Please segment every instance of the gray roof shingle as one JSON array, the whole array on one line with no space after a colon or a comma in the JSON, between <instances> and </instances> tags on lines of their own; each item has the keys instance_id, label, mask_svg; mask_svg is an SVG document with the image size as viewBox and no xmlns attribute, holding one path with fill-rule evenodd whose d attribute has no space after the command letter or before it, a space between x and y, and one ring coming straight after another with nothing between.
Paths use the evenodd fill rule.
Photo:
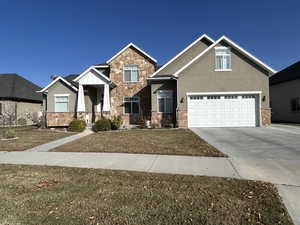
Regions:
<instances>
[{"instance_id":1,"label":"gray roof shingle","mask_svg":"<svg viewBox=\"0 0 300 225\"><path fill-rule=\"evenodd\" d=\"M21 100L40 102L42 102L42 95L43 94L35 92L40 90L41 88L17 74L0 74L0 98L4 99Z\"/></svg>"},{"instance_id":2,"label":"gray roof shingle","mask_svg":"<svg viewBox=\"0 0 300 225\"><path fill-rule=\"evenodd\" d=\"M297 62L286 68L275 74L269 79L270 85L274 85L280 83L293 80L298 79L300 78L300 61Z\"/></svg>"}]
</instances>

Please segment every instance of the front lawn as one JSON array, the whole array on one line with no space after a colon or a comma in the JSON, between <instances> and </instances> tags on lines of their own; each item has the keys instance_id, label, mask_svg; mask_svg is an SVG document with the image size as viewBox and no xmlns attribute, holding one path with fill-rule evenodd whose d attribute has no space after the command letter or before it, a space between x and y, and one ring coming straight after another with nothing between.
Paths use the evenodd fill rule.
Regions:
<instances>
[{"instance_id":1,"label":"front lawn","mask_svg":"<svg viewBox=\"0 0 300 225\"><path fill-rule=\"evenodd\" d=\"M273 185L268 183L231 179L193 176L157 174L106 170L33 166L0 165L0 224L19 225L35 225L39 224L48 225L107 225L124 224L139 225L143 224L152 225L160 224L169 225L177 224L244 225L262 224L267 225L273 225L278 224L293 225Z\"/></svg>"},{"instance_id":2,"label":"front lawn","mask_svg":"<svg viewBox=\"0 0 300 225\"><path fill-rule=\"evenodd\" d=\"M129 153L152 154L182 155L201 156L222 157L226 156L188 129L159 129L157 130L133 130L123 131L101 132L87 136L54 149L51 151L70 152L110 152Z\"/></svg>"},{"instance_id":3,"label":"front lawn","mask_svg":"<svg viewBox=\"0 0 300 225\"><path fill-rule=\"evenodd\" d=\"M35 127L21 127L17 128L13 128L16 132L16 136L19 138L15 140L1 141L0 139L0 151L20 151L28 149L54 140L66 137L72 135L74 135L74 133L69 133L52 131L47 129L38 129ZM1 127L0 132L3 132L3 129L8 129L6 128L2 128Z\"/></svg>"}]
</instances>

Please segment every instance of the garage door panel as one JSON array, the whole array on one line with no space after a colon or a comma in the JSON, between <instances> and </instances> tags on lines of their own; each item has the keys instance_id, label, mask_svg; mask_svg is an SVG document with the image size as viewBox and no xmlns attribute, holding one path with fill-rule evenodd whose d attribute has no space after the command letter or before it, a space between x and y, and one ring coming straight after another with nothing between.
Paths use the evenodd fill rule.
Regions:
<instances>
[{"instance_id":1,"label":"garage door panel","mask_svg":"<svg viewBox=\"0 0 300 225\"><path fill-rule=\"evenodd\" d=\"M258 95L207 95L205 96L189 96L188 103L188 123L189 127L247 127L256 126L258 123L257 115L258 117Z\"/></svg>"}]
</instances>

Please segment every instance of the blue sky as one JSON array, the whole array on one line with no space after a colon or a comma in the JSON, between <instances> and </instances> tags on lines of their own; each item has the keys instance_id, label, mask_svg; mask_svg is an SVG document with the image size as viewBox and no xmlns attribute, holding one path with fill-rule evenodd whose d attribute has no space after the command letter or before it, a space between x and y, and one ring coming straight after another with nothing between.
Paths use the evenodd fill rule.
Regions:
<instances>
[{"instance_id":1,"label":"blue sky","mask_svg":"<svg viewBox=\"0 0 300 225\"><path fill-rule=\"evenodd\" d=\"M276 1L272 0L230 1L193 1L187 0L181 1L131 0L115 1L85 0L0 0L0 73L18 73L23 76L41 86L45 86L50 80L50 74L64 75L81 72L91 64L103 63L131 41L158 60L159 64L163 64L202 34L205 33L215 39L225 35L275 69L279 70L295 62L300 60L300 12L300 0L294 0Z\"/></svg>"}]
</instances>

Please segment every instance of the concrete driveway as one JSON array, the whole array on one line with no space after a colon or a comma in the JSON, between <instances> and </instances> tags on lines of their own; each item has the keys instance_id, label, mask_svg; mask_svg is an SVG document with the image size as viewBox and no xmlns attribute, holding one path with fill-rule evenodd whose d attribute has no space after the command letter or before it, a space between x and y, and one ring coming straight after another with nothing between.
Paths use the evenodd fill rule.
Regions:
<instances>
[{"instance_id":1,"label":"concrete driveway","mask_svg":"<svg viewBox=\"0 0 300 225\"><path fill-rule=\"evenodd\" d=\"M296 127L280 125L273 125L267 128L193 128L192 130L211 144L231 157L251 158L258 159L266 159L289 160L300 160L300 127Z\"/></svg>"},{"instance_id":2,"label":"concrete driveway","mask_svg":"<svg viewBox=\"0 0 300 225\"><path fill-rule=\"evenodd\" d=\"M277 186L280 194L296 224L300 224L300 127L280 125L273 125L267 128L191 128L194 132L221 151L227 154L233 166L241 178L247 179L266 181L273 183Z\"/></svg>"}]
</instances>

